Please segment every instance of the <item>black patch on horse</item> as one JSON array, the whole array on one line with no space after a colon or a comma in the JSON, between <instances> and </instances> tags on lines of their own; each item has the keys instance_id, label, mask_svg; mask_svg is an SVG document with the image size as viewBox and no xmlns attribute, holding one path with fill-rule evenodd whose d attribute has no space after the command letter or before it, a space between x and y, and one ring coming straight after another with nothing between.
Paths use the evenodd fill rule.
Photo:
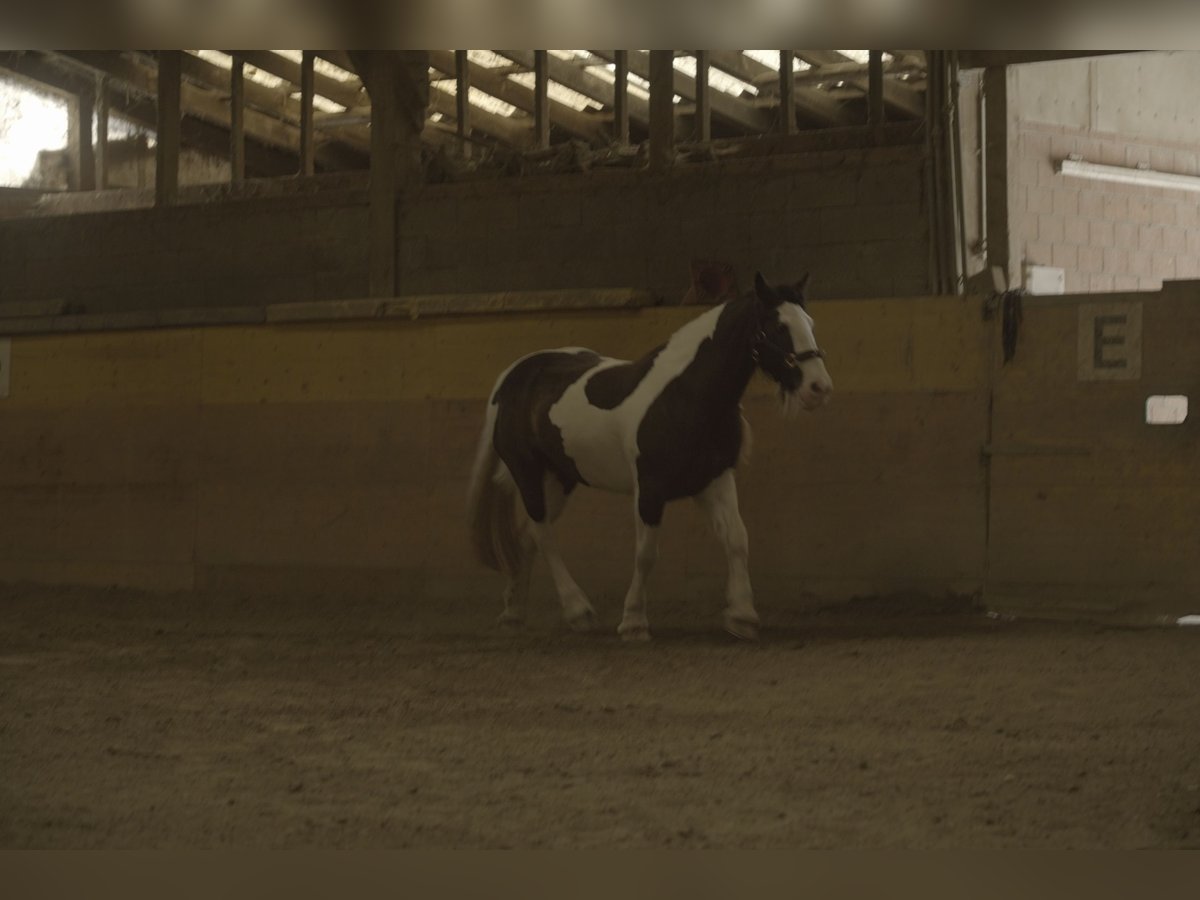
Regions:
<instances>
[{"instance_id":1,"label":"black patch on horse","mask_svg":"<svg viewBox=\"0 0 1200 900\"><path fill-rule=\"evenodd\" d=\"M648 409L638 429L638 502L640 518L649 525L659 525L667 501L697 494L738 461L742 437L740 401L754 369L751 348L759 322L753 297L729 302L720 315L713 336L704 340L685 370L668 384Z\"/></svg>"},{"instance_id":2,"label":"black patch on horse","mask_svg":"<svg viewBox=\"0 0 1200 900\"><path fill-rule=\"evenodd\" d=\"M550 421L549 412L568 387L601 361L601 356L591 351L547 351L533 354L514 366L494 393L492 403L498 406L493 441L496 451L513 476L531 518L538 523L545 520L544 476L547 471L555 473L567 495L580 483L586 484L573 460L565 453L561 431Z\"/></svg>"},{"instance_id":3,"label":"black patch on horse","mask_svg":"<svg viewBox=\"0 0 1200 900\"><path fill-rule=\"evenodd\" d=\"M588 402L596 408L607 410L614 409L630 396L650 370L654 361L666 344L657 347L636 361L606 368L594 374L588 381L585 391Z\"/></svg>"}]
</instances>

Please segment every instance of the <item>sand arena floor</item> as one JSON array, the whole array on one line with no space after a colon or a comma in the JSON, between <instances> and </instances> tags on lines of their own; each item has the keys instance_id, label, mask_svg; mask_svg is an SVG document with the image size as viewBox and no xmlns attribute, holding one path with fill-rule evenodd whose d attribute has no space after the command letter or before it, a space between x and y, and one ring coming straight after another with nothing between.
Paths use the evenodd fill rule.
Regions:
<instances>
[{"instance_id":1,"label":"sand arena floor","mask_svg":"<svg viewBox=\"0 0 1200 900\"><path fill-rule=\"evenodd\" d=\"M805 616L763 608L766 628L758 646L734 645L693 609L652 608L655 642L626 647L614 637L617 609L601 608L605 632L577 637L562 630L547 604L521 636L497 633L493 600L428 606L385 600L153 596L120 591L4 587L0 592L0 844L7 847L945 847L1200 847L1200 629L1142 630L998 620L958 609L931 615L869 607Z\"/></svg>"}]
</instances>

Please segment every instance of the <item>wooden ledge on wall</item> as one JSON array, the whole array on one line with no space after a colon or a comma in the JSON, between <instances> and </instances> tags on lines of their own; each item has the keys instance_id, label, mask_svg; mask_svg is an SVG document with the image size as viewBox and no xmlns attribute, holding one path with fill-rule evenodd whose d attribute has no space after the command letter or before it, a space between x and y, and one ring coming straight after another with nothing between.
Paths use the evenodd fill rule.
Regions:
<instances>
[{"instance_id":1,"label":"wooden ledge on wall","mask_svg":"<svg viewBox=\"0 0 1200 900\"><path fill-rule=\"evenodd\" d=\"M140 330L166 328L370 320L374 319L409 320L431 317L546 312L634 309L661 305L661 298L649 290L630 288L605 288L420 295L387 300L370 298L208 308L186 308L105 313L71 313L61 301L39 305L43 312L31 314L37 305L5 304L20 308L21 314L0 317L0 336Z\"/></svg>"}]
</instances>

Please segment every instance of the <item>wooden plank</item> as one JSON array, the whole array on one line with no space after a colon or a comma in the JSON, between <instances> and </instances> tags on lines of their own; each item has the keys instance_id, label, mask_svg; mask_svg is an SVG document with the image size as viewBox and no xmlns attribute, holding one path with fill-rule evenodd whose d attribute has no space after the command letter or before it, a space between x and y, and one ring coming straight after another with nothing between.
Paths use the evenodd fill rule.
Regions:
<instances>
[{"instance_id":1,"label":"wooden plank","mask_svg":"<svg viewBox=\"0 0 1200 900\"><path fill-rule=\"evenodd\" d=\"M95 164L95 157L92 130L95 107L95 95L93 91L83 91L77 95L75 106L75 128L77 135L77 156L75 163L78 174L78 190L89 191L96 189Z\"/></svg>"},{"instance_id":2,"label":"wooden plank","mask_svg":"<svg viewBox=\"0 0 1200 900\"><path fill-rule=\"evenodd\" d=\"M631 110L630 97L628 90L628 77L629 71L627 50L616 50L614 54L614 97L613 101L614 115L614 134L618 144L627 145L630 139L630 131L629 127ZM649 120L648 106L645 122Z\"/></svg>"},{"instance_id":3,"label":"wooden plank","mask_svg":"<svg viewBox=\"0 0 1200 900\"><path fill-rule=\"evenodd\" d=\"M236 184L243 182L246 176L245 154L244 89L244 64L240 57L234 56L232 62L230 76L230 143L231 181Z\"/></svg>"},{"instance_id":4,"label":"wooden plank","mask_svg":"<svg viewBox=\"0 0 1200 900\"><path fill-rule=\"evenodd\" d=\"M397 138L398 114L394 86L397 76L393 54L387 51L370 51L369 60L373 69L370 81L377 96L371 96L371 157L369 203L368 291L371 297L390 297L396 294L396 206L397 163L394 145Z\"/></svg>"},{"instance_id":5,"label":"wooden plank","mask_svg":"<svg viewBox=\"0 0 1200 900\"><path fill-rule=\"evenodd\" d=\"M868 67L869 77L868 100L868 124L873 128L879 128L884 122L884 80L882 50L870 50Z\"/></svg>"},{"instance_id":6,"label":"wooden plank","mask_svg":"<svg viewBox=\"0 0 1200 900\"><path fill-rule=\"evenodd\" d=\"M659 171L673 165L675 152L675 119L673 101L675 71L673 66L674 50L651 50L649 58L650 102L651 112L650 135L650 167Z\"/></svg>"},{"instance_id":7,"label":"wooden plank","mask_svg":"<svg viewBox=\"0 0 1200 900\"><path fill-rule=\"evenodd\" d=\"M694 133L697 140L704 142L711 140L711 108L709 76L709 50L697 50L695 54L696 66L696 101L695 116L696 124Z\"/></svg>"},{"instance_id":8,"label":"wooden plank","mask_svg":"<svg viewBox=\"0 0 1200 900\"><path fill-rule=\"evenodd\" d=\"M315 174L313 106L314 94L314 52L305 49L302 53L301 78L300 143L300 161L299 174L309 176Z\"/></svg>"},{"instance_id":9,"label":"wooden plank","mask_svg":"<svg viewBox=\"0 0 1200 900\"><path fill-rule=\"evenodd\" d=\"M181 50L160 51L158 62L157 93L156 163L156 205L162 206L174 204L178 194L181 105Z\"/></svg>"},{"instance_id":10,"label":"wooden plank","mask_svg":"<svg viewBox=\"0 0 1200 900\"><path fill-rule=\"evenodd\" d=\"M793 64L793 54L791 50L780 50L779 85L779 131L786 135L794 134L797 129L795 110L795 83L792 72Z\"/></svg>"},{"instance_id":11,"label":"wooden plank","mask_svg":"<svg viewBox=\"0 0 1200 900\"><path fill-rule=\"evenodd\" d=\"M0 320L6 319L44 316L48 317L61 315L67 312L68 306L66 301L59 299L48 300L0 301Z\"/></svg>"},{"instance_id":12,"label":"wooden plank","mask_svg":"<svg viewBox=\"0 0 1200 900\"><path fill-rule=\"evenodd\" d=\"M455 50L456 104L456 132L460 140L460 146L464 152L469 151L469 146L466 142L471 132L471 111L470 94L471 80L470 63L467 50Z\"/></svg>"},{"instance_id":13,"label":"wooden plank","mask_svg":"<svg viewBox=\"0 0 1200 900\"><path fill-rule=\"evenodd\" d=\"M535 81L534 94L535 140L538 147L544 149L550 146L550 113L548 89L549 83L548 64L547 60L548 50L534 50L534 63Z\"/></svg>"}]
</instances>

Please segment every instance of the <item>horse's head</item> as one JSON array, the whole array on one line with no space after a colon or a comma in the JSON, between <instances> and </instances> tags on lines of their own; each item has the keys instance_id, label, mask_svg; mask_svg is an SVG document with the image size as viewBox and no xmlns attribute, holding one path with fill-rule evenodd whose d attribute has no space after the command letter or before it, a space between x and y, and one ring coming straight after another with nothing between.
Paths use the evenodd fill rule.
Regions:
<instances>
[{"instance_id":1,"label":"horse's head","mask_svg":"<svg viewBox=\"0 0 1200 900\"><path fill-rule=\"evenodd\" d=\"M818 348L814 335L813 320L805 308L805 290L808 280L807 274L795 285L770 286L760 273L756 273L753 300L758 321L753 350L758 367L779 385L781 399L786 413L795 414L801 407L812 411L830 400L833 386L824 361L824 353Z\"/></svg>"}]
</instances>

